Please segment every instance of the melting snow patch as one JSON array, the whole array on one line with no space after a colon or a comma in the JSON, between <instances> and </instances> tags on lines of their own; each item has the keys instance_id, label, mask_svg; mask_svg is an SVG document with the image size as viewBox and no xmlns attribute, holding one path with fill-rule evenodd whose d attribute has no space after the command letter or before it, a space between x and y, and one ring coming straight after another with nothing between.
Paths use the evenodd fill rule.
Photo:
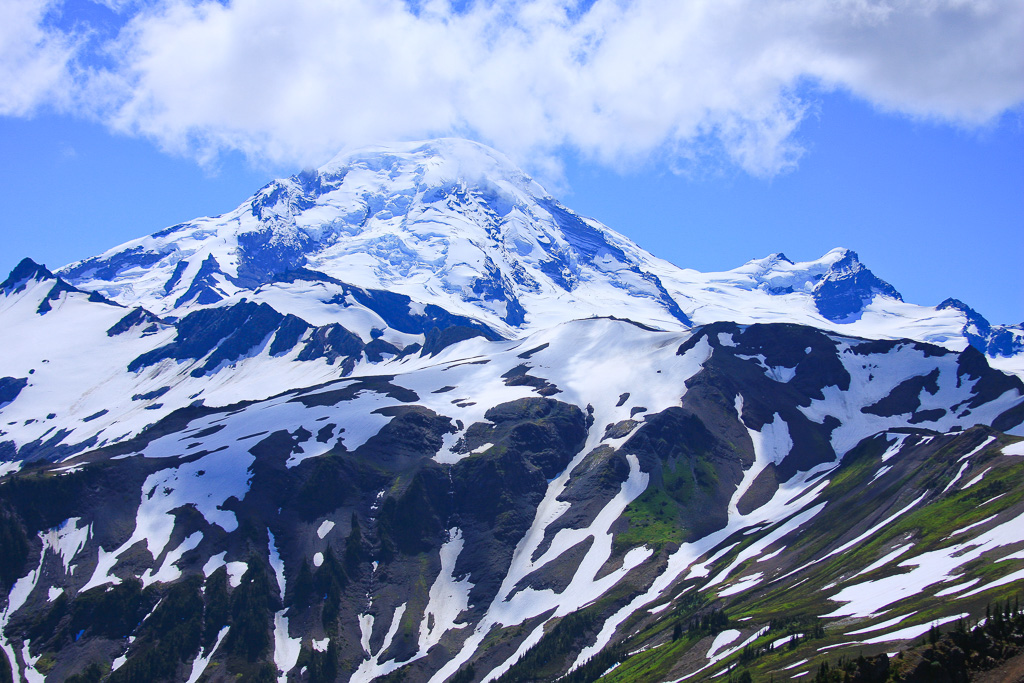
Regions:
<instances>
[{"instance_id":1,"label":"melting snow patch","mask_svg":"<svg viewBox=\"0 0 1024 683\"><path fill-rule=\"evenodd\" d=\"M20 471L22 461L9 461L0 463L0 478L10 473Z\"/></svg>"},{"instance_id":2,"label":"melting snow patch","mask_svg":"<svg viewBox=\"0 0 1024 683\"><path fill-rule=\"evenodd\" d=\"M984 585L960 596L962 598L970 597L994 588L1012 583L1020 580L1024 580L1024 569L1012 573L999 579Z\"/></svg>"},{"instance_id":3,"label":"melting snow patch","mask_svg":"<svg viewBox=\"0 0 1024 683\"><path fill-rule=\"evenodd\" d=\"M873 482L881 477L890 470L891 470L891 466L882 466L875 474L872 479L869 483Z\"/></svg>"},{"instance_id":4,"label":"melting snow patch","mask_svg":"<svg viewBox=\"0 0 1024 683\"><path fill-rule=\"evenodd\" d=\"M721 590L718 593L720 597L726 597L740 593L762 582L763 573L759 573L744 577L728 588Z\"/></svg>"},{"instance_id":5,"label":"melting snow patch","mask_svg":"<svg viewBox=\"0 0 1024 683\"><path fill-rule=\"evenodd\" d=\"M288 624L288 618L284 616L285 610L276 613L274 619L274 661L281 674L279 678L279 683L286 683L288 674L296 665L301 649L301 639L289 637Z\"/></svg>"},{"instance_id":6,"label":"melting snow patch","mask_svg":"<svg viewBox=\"0 0 1024 683\"><path fill-rule=\"evenodd\" d=\"M81 527L77 526L81 519L77 517L68 519L59 526L41 535L44 545L56 551L61 557L65 573L73 574L74 568L71 563L75 556L81 551L92 534L92 524Z\"/></svg>"},{"instance_id":7,"label":"melting snow patch","mask_svg":"<svg viewBox=\"0 0 1024 683\"><path fill-rule=\"evenodd\" d=\"M850 578L854 578L869 573L887 564L901 555L913 547L913 544L907 544L897 548L855 574Z\"/></svg>"},{"instance_id":8,"label":"melting snow patch","mask_svg":"<svg viewBox=\"0 0 1024 683\"><path fill-rule=\"evenodd\" d=\"M226 551L221 552L210 557L204 565L203 570L205 578L208 578L218 569L226 564L225 559Z\"/></svg>"},{"instance_id":9,"label":"melting snow patch","mask_svg":"<svg viewBox=\"0 0 1024 683\"><path fill-rule=\"evenodd\" d=\"M866 644L873 644L901 640L909 640L914 639L928 632L934 626L939 626L969 616L968 612L950 616L923 624L906 628L880 636L862 641Z\"/></svg>"},{"instance_id":10,"label":"melting snow patch","mask_svg":"<svg viewBox=\"0 0 1024 683\"><path fill-rule=\"evenodd\" d=\"M186 552L197 547L203 538L202 533L197 531L190 535L175 549L167 552L160 568L154 575L150 568L140 577L144 588L156 582L165 583L175 581L181 576L181 572L175 565Z\"/></svg>"},{"instance_id":11,"label":"melting snow patch","mask_svg":"<svg viewBox=\"0 0 1024 683\"><path fill-rule=\"evenodd\" d=\"M957 473L951 481L945 487L942 492L944 493L950 489L961 477L966 469L970 466L970 462L964 462L961 466Z\"/></svg>"},{"instance_id":12,"label":"melting snow patch","mask_svg":"<svg viewBox=\"0 0 1024 683\"><path fill-rule=\"evenodd\" d=\"M909 435L897 435L894 441L881 456L881 461L884 463L897 454L900 450L904 442Z\"/></svg>"},{"instance_id":13,"label":"melting snow patch","mask_svg":"<svg viewBox=\"0 0 1024 683\"><path fill-rule=\"evenodd\" d=\"M235 562L230 562L225 565L228 574L229 584L232 588L238 587L241 583L242 578L248 567L246 562L237 561Z\"/></svg>"},{"instance_id":14,"label":"melting snow patch","mask_svg":"<svg viewBox=\"0 0 1024 683\"><path fill-rule=\"evenodd\" d=\"M404 603L396 608L392 621L379 650L368 659L364 660L350 679L350 683L366 683L378 677L386 675L406 663L393 660L382 663L378 660L390 647L397 632L408 603ZM369 634L365 632L361 640L365 650L369 653ZM362 629L362 617L360 617L360 625ZM370 624L372 629L372 616Z\"/></svg>"},{"instance_id":15,"label":"melting snow patch","mask_svg":"<svg viewBox=\"0 0 1024 683\"><path fill-rule=\"evenodd\" d=\"M848 603L823 617L870 616L906 597L919 594L933 584L949 581L958 568L999 547L1024 541L1024 514L981 533L973 539L954 545L923 553L900 563L899 567L913 567L908 572L850 586L829 598L834 601ZM1003 585L1024 576L1023 569L1016 578L1011 575L961 597L965 597L998 585Z\"/></svg>"},{"instance_id":16,"label":"melting snow patch","mask_svg":"<svg viewBox=\"0 0 1024 683\"><path fill-rule=\"evenodd\" d=\"M316 552L313 557L313 562L315 567L320 567L324 561L324 557L322 552Z\"/></svg>"},{"instance_id":17,"label":"melting snow patch","mask_svg":"<svg viewBox=\"0 0 1024 683\"><path fill-rule=\"evenodd\" d=\"M996 440L996 436L990 436L978 446L964 455L960 457L958 461L968 460L969 459L987 447ZM1002 451L1006 454L1006 448ZM1024 441L1019 443L1024 444Z\"/></svg>"},{"instance_id":18,"label":"melting snow patch","mask_svg":"<svg viewBox=\"0 0 1024 683\"><path fill-rule=\"evenodd\" d=\"M925 498L927 494L922 494L921 496L903 508L850 541L844 544L823 557L822 559L826 559L842 552L870 537L912 508Z\"/></svg>"},{"instance_id":19,"label":"melting snow patch","mask_svg":"<svg viewBox=\"0 0 1024 683\"><path fill-rule=\"evenodd\" d=\"M317 530L317 534L320 539L324 539L329 532L335 527L335 522L328 520L324 520L320 525Z\"/></svg>"},{"instance_id":20,"label":"melting snow patch","mask_svg":"<svg viewBox=\"0 0 1024 683\"><path fill-rule=\"evenodd\" d=\"M988 522L997 517L997 515L993 515L980 521L967 526L960 529L950 534L950 538L954 536L958 535L978 526L980 526Z\"/></svg>"},{"instance_id":21,"label":"melting snow patch","mask_svg":"<svg viewBox=\"0 0 1024 683\"><path fill-rule=\"evenodd\" d=\"M1005 455L1020 456L1024 456L1024 441L1019 441L1017 442L1003 447L1002 452Z\"/></svg>"},{"instance_id":22,"label":"melting snow patch","mask_svg":"<svg viewBox=\"0 0 1024 683\"><path fill-rule=\"evenodd\" d=\"M991 468L988 468L973 478L962 487L962 491L968 488L981 481L985 475L989 472Z\"/></svg>"},{"instance_id":23,"label":"melting snow patch","mask_svg":"<svg viewBox=\"0 0 1024 683\"><path fill-rule=\"evenodd\" d=\"M205 671L213 655L219 647L229 631L229 627L225 626L219 632L216 641L210 650L197 657L193 662L192 666L191 673L186 683L196 683Z\"/></svg>"},{"instance_id":24,"label":"melting snow patch","mask_svg":"<svg viewBox=\"0 0 1024 683\"><path fill-rule=\"evenodd\" d=\"M326 652L329 646L330 641L330 637L326 637L321 640L313 639L311 643L313 650L319 652Z\"/></svg>"},{"instance_id":25,"label":"melting snow patch","mask_svg":"<svg viewBox=\"0 0 1024 683\"><path fill-rule=\"evenodd\" d=\"M268 530L269 561L274 572L279 589L279 595L283 601L286 591L286 580L284 570L284 564L279 553L274 535Z\"/></svg>"},{"instance_id":26,"label":"melting snow patch","mask_svg":"<svg viewBox=\"0 0 1024 683\"><path fill-rule=\"evenodd\" d=\"M454 575L456 561L463 548L464 542L461 529L453 527L448 533L448 539L440 549L441 569L429 591L429 600L421 620L418 648L420 653L425 653L439 642L444 633L453 628L463 628L467 625L456 623L457 618L468 606L470 591L473 587L468 575L457 581Z\"/></svg>"},{"instance_id":27,"label":"melting snow patch","mask_svg":"<svg viewBox=\"0 0 1024 683\"><path fill-rule=\"evenodd\" d=\"M980 581L978 577L967 582L949 587L935 593L935 597L943 597L956 594L957 593L966 590Z\"/></svg>"},{"instance_id":28,"label":"melting snow patch","mask_svg":"<svg viewBox=\"0 0 1024 683\"><path fill-rule=\"evenodd\" d=\"M734 629L730 629L722 632L717 635L706 655L706 658L711 659L722 649L732 643L740 637L741 632Z\"/></svg>"},{"instance_id":29,"label":"melting snow patch","mask_svg":"<svg viewBox=\"0 0 1024 683\"><path fill-rule=\"evenodd\" d=\"M883 622L864 628L857 630L849 631L846 635L857 635L887 628L898 624L915 613L910 613L912 614L901 615Z\"/></svg>"}]
</instances>

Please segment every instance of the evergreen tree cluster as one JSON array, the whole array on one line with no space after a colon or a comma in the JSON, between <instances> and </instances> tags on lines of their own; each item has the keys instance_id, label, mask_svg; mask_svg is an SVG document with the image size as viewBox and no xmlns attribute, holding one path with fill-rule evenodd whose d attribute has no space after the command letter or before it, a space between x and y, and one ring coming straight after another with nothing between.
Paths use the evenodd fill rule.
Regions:
<instances>
[{"instance_id":1,"label":"evergreen tree cluster","mask_svg":"<svg viewBox=\"0 0 1024 683\"><path fill-rule=\"evenodd\" d=\"M1020 611L1019 596L1013 599L987 605L985 620L977 622L961 619L954 623L949 631L945 633L939 626L933 626L920 645L898 654L893 663L892 680L908 683L942 682L959 683L971 680L977 672L993 669L1006 660L1020 653L1024 646L1024 613Z\"/></svg>"},{"instance_id":2,"label":"evergreen tree cluster","mask_svg":"<svg viewBox=\"0 0 1024 683\"><path fill-rule=\"evenodd\" d=\"M596 614L591 610L569 613L564 617L514 664L507 672L497 679L497 683L523 683L547 680L551 677L543 673L554 663L556 667L569 653L578 651L586 636L592 634L597 624ZM583 683L584 678L578 681L564 678L565 683Z\"/></svg>"}]
</instances>

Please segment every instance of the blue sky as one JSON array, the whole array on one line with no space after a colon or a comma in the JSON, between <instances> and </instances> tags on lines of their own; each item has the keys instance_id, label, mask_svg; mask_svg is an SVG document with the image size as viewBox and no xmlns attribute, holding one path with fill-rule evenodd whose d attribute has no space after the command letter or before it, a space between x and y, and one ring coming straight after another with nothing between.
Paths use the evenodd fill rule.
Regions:
<instances>
[{"instance_id":1,"label":"blue sky","mask_svg":"<svg viewBox=\"0 0 1024 683\"><path fill-rule=\"evenodd\" d=\"M795 260L814 259L835 246L848 246L910 301L934 305L947 296L959 297L994 322L1024 321L1020 260L1024 255L1024 51L1019 50L1024 4L1015 1L791 3L769 0L716 3L655 0L416 2L415 12L399 0L316 2L141 0L9 0L0 35L0 168L8 199L1 227L0 271L27 255L56 267L177 222L232 209L269 179L322 163L344 146L454 134L488 142L531 170L571 208L599 219L652 252L683 267L720 271L778 250Z\"/></svg>"}]
</instances>

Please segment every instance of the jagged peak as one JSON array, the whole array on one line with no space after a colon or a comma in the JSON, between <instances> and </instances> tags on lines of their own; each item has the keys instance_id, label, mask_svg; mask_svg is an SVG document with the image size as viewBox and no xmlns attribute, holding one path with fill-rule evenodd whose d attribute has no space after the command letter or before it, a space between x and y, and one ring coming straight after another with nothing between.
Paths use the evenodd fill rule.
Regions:
<instances>
[{"instance_id":1,"label":"jagged peak","mask_svg":"<svg viewBox=\"0 0 1024 683\"><path fill-rule=\"evenodd\" d=\"M9 294L31 280L40 281L50 279L55 279L55 275L43 265L37 263L30 258L26 257L15 266L10 273L7 279L0 283L0 291Z\"/></svg>"}]
</instances>

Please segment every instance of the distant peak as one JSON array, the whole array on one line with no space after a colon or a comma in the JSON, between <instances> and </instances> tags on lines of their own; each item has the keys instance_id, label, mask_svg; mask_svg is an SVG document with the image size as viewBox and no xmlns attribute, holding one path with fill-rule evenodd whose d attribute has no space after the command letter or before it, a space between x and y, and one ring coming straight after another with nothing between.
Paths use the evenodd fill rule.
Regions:
<instances>
[{"instance_id":1,"label":"distant peak","mask_svg":"<svg viewBox=\"0 0 1024 683\"><path fill-rule=\"evenodd\" d=\"M20 261L15 267L4 282L0 284L0 291L9 294L30 280L38 281L55 278L54 274L44 266L27 257Z\"/></svg>"},{"instance_id":2,"label":"distant peak","mask_svg":"<svg viewBox=\"0 0 1024 683\"><path fill-rule=\"evenodd\" d=\"M965 313L970 313L977 314L977 312L970 306L958 299L954 298L947 298L935 307L938 310L955 309Z\"/></svg>"},{"instance_id":3,"label":"distant peak","mask_svg":"<svg viewBox=\"0 0 1024 683\"><path fill-rule=\"evenodd\" d=\"M777 262L784 262L792 265L793 263L784 253L780 252L779 253L773 254L769 256L769 259L775 260Z\"/></svg>"},{"instance_id":4,"label":"distant peak","mask_svg":"<svg viewBox=\"0 0 1024 683\"><path fill-rule=\"evenodd\" d=\"M972 340L972 335L987 336L991 331L991 325L987 319L970 306L960 300L953 298L947 298L936 307L936 310L946 310L951 309L956 310L964 314L966 321L964 330L969 339ZM969 329L973 326L974 330Z\"/></svg>"}]
</instances>

